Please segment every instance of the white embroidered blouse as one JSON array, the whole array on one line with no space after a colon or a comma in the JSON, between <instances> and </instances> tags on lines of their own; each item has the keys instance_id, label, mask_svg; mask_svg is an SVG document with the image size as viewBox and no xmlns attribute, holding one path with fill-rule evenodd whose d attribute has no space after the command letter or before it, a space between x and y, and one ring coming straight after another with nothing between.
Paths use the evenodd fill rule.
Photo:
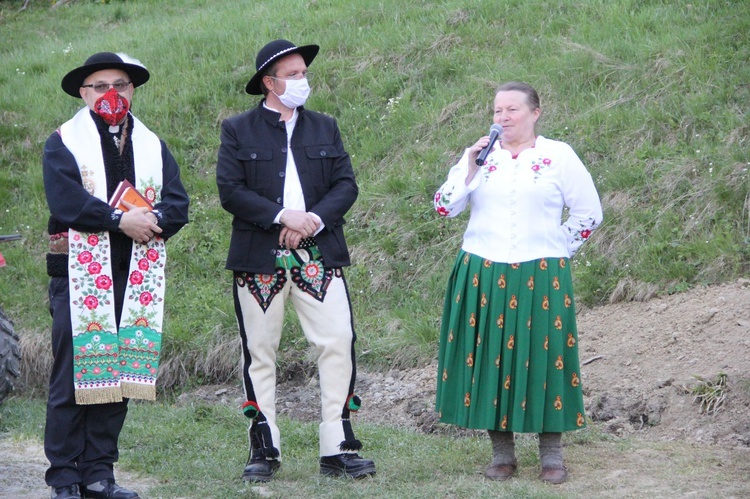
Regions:
<instances>
[{"instance_id":1,"label":"white embroidered blouse","mask_svg":"<svg viewBox=\"0 0 750 499\"><path fill-rule=\"evenodd\" d=\"M435 194L434 207L441 216L455 217L471 205L470 218L465 233L462 247L465 251L495 262L518 263L542 258L571 257L601 223L603 218L600 200L591 176L572 148L566 143L537 136L534 147L524 150L514 159L508 151L496 146L467 187L465 183L468 172L468 149L456 165L449 172L447 180ZM568 218L562 221L564 206L568 208Z\"/></svg>"}]
</instances>

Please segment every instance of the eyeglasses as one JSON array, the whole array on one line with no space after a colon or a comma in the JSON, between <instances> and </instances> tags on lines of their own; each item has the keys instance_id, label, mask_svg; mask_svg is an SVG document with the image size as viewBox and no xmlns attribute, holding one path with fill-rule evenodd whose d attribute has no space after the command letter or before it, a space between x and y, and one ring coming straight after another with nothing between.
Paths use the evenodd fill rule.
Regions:
<instances>
[{"instance_id":1,"label":"eyeglasses","mask_svg":"<svg viewBox=\"0 0 750 499\"><path fill-rule=\"evenodd\" d=\"M298 73L287 77L281 78L269 75L272 79L285 81L288 80L301 80L307 78L308 80L312 79L313 74L312 73L308 71L303 71L305 72Z\"/></svg>"},{"instance_id":2,"label":"eyeglasses","mask_svg":"<svg viewBox=\"0 0 750 499\"><path fill-rule=\"evenodd\" d=\"M81 85L81 87L89 88L93 88L96 93L103 94L107 92L111 86L113 88L118 92L123 92L128 89L131 82L127 81L118 81L112 84L108 83L101 82L94 84Z\"/></svg>"}]
</instances>

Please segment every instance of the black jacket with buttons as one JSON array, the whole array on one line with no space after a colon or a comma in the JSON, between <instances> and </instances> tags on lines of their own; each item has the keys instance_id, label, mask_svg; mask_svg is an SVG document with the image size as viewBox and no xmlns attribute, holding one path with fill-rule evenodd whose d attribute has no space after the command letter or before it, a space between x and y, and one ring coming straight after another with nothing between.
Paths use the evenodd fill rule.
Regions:
<instances>
[{"instance_id":1,"label":"black jacket with buttons","mask_svg":"<svg viewBox=\"0 0 750 499\"><path fill-rule=\"evenodd\" d=\"M264 107L261 100L258 107L222 121L220 144L216 174L220 200L223 208L233 215L233 229L226 266L229 270L271 274L275 269L275 250L278 246L280 226L273 221L283 207L283 195L287 155L287 139L285 123L279 120L281 115ZM344 148L335 119L300 107L291 142L291 149L297 168L307 210L321 217L325 228L315 236L326 267L341 267L351 265L343 231L344 216L357 198L358 190L349 156Z\"/></svg>"}]
</instances>

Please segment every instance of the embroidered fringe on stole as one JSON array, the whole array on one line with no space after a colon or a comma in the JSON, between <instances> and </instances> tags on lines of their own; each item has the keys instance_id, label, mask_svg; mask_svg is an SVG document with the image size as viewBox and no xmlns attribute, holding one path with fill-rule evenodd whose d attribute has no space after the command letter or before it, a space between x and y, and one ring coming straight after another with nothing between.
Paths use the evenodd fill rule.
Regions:
<instances>
[{"instance_id":1,"label":"embroidered fringe on stole","mask_svg":"<svg viewBox=\"0 0 750 499\"><path fill-rule=\"evenodd\" d=\"M118 402L125 398L155 399L162 330L165 285L164 274L166 255L164 241L156 236L147 244L133 243L128 280L120 324L115 324L114 296L108 232L84 233L70 229L69 234L69 254L68 265L73 342L75 398L78 405ZM59 129L64 144L74 156L80 170L84 188L92 195L107 203L107 189L103 155L101 150L99 132L86 106ZM133 116L132 140L137 189L153 202L158 201L162 184L161 144L159 138Z\"/></svg>"}]
</instances>

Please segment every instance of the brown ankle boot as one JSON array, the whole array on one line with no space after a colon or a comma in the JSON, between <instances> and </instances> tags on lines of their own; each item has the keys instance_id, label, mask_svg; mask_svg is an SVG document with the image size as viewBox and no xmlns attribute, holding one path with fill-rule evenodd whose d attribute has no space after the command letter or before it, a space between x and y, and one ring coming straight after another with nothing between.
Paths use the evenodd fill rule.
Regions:
<instances>
[{"instance_id":1,"label":"brown ankle boot","mask_svg":"<svg viewBox=\"0 0 750 499\"><path fill-rule=\"evenodd\" d=\"M513 432L504 432L492 430L488 430L493 449L493 459L484 472L487 479L501 481L507 480L513 476L517 467L517 462L515 456L515 444Z\"/></svg>"},{"instance_id":2,"label":"brown ankle boot","mask_svg":"<svg viewBox=\"0 0 750 499\"><path fill-rule=\"evenodd\" d=\"M491 464L486 467L485 473L485 477L491 480L500 481L504 481L509 479L515 474L517 467L515 464Z\"/></svg>"},{"instance_id":3,"label":"brown ankle boot","mask_svg":"<svg viewBox=\"0 0 750 499\"><path fill-rule=\"evenodd\" d=\"M540 479L545 482L552 484L560 484L564 483L567 479L567 471L564 466L561 468L554 468L550 467L546 468L542 468Z\"/></svg>"},{"instance_id":4,"label":"brown ankle boot","mask_svg":"<svg viewBox=\"0 0 750 499\"><path fill-rule=\"evenodd\" d=\"M562 433L539 433L539 446L541 466L540 480L552 484L560 484L566 481L567 477L567 471L563 463L562 448Z\"/></svg>"}]
</instances>

